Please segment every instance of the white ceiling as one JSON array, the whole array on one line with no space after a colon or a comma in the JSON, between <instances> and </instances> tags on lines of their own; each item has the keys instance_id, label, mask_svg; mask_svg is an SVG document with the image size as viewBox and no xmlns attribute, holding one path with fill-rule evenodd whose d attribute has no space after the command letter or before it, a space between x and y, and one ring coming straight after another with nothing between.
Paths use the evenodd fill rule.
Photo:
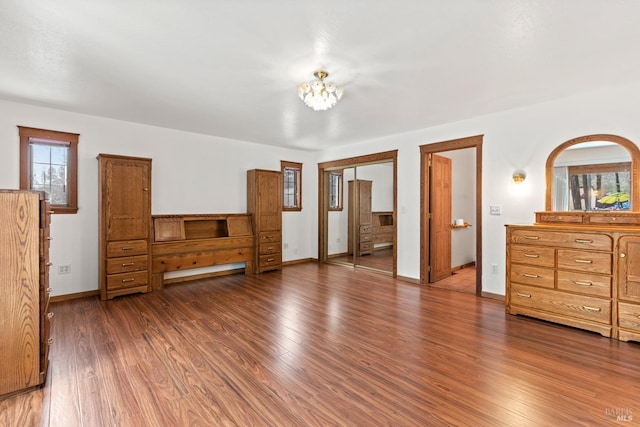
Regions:
<instances>
[{"instance_id":1,"label":"white ceiling","mask_svg":"<svg viewBox=\"0 0 640 427\"><path fill-rule=\"evenodd\" d=\"M640 0L330 0L323 2L283 0L1 0L0 5L0 98L89 114L277 146L314 150L418 129L610 86L640 81ZM345 95L335 108L318 113L305 106L296 94L296 87L320 68L328 70L331 80L344 87Z\"/></svg>"}]
</instances>

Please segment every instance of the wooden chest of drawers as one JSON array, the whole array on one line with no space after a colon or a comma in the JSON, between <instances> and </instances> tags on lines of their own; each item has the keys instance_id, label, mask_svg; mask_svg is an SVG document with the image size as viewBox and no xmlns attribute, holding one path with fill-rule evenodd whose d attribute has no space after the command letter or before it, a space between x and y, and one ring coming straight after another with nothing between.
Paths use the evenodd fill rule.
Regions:
<instances>
[{"instance_id":1,"label":"wooden chest of drawers","mask_svg":"<svg viewBox=\"0 0 640 427\"><path fill-rule=\"evenodd\" d=\"M640 268L637 261L628 262L632 259L640 261L640 228L607 228L587 226L568 227L539 225L527 226L507 225L507 238L506 311L511 314L521 314L596 332L605 336L628 340L640 340L640 318L634 317L640 314Z\"/></svg>"}]
</instances>

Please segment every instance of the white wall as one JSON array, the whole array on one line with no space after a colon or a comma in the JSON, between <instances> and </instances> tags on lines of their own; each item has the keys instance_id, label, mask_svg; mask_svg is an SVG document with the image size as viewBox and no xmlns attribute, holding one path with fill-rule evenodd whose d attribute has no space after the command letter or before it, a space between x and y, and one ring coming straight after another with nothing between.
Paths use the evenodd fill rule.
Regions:
<instances>
[{"instance_id":1,"label":"white wall","mask_svg":"<svg viewBox=\"0 0 640 427\"><path fill-rule=\"evenodd\" d=\"M286 212L283 217L283 241L289 248L283 252L283 260L316 257L317 199L317 167L313 160L313 153L271 147L173 130L8 102L0 102L0 147L3 153L0 163L0 188L19 188L19 142L17 125L79 133L78 195L79 211L74 215L53 215L51 227L52 238L50 257L53 264L50 280L54 295L70 294L98 289L98 189L97 154L105 153L152 158L152 214L187 213L223 213L246 212L246 170L256 168L280 170L280 160L303 162L303 212ZM71 274L58 275L56 265L71 264Z\"/></svg>"},{"instance_id":2,"label":"white wall","mask_svg":"<svg viewBox=\"0 0 640 427\"><path fill-rule=\"evenodd\" d=\"M505 224L512 223L531 224L534 220L534 212L544 210L545 174L545 163L549 154L557 145L575 137L601 133L615 134L640 143L640 83L577 95L563 99L412 132L384 137L321 152L317 160L321 162L384 151L398 148L398 275L419 279L420 273L420 193L420 145L480 134L484 134L483 153L482 211L483 291L496 294L505 294ZM528 176L522 185L514 185L510 177L516 169L524 170ZM501 205L502 216L490 216L489 205ZM491 264L497 264L497 273L491 273Z\"/></svg>"},{"instance_id":3,"label":"white wall","mask_svg":"<svg viewBox=\"0 0 640 427\"><path fill-rule=\"evenodd\" d=\"M153 158L153 213L194 212L242 212L246 209L245 170L253 168L279 169L281 160L303 162L303 212L288 212L283 217L283 242L289 246L282 256L286 260L317 256L317 163L398 148L398 275L419 279L420 241L420 164L419 145L484 133L483 156L483 244L483 291L504 295L505 234L504 225L508 223L533 223L535 211L544 210L544 169L547 156L560 143L579 136L602 133L616 134L638 143L640 138L640 83L572 96L564 99L407 133L389 136L315 153L264 147L259 145L8 102L0 102L0 145L4 154L0 160L0 188L17 188L19 181L19 146L17 125L80 133L79 154L79 212L75 215L55 215L52 222L51 260L55 264L72 264L72 274L58 276L54 265L51 280L55 295L98 289L97 154L101 152ZM527 173L526 182L517 186L512 184L511 175L518 168ZM501 205L502 216L490 216L488 210L490 205ZM491 272L491 264L497 264L497 274Z\"/></svg>"}]
</instances>

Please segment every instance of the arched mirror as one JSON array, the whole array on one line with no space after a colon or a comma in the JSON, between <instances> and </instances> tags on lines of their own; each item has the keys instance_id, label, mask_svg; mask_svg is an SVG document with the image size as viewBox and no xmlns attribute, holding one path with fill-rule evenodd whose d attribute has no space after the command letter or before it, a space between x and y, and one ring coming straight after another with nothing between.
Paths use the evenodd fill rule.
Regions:
<instances>
[{"instance_id":1,"label":"arched mirror","mask_svg":"<svg viewBox=\"0 0 640 427\"><path fill-rule=\"evenodd\" d=\"M638 166L640 159L640 149L632 142L620 136L603 134L580 137L564 142L551 153L546 163L546 194L545 207L547 211L617 211L636 212L640 211L640 185L638 185Z\"/></svg>"}]
</instances>

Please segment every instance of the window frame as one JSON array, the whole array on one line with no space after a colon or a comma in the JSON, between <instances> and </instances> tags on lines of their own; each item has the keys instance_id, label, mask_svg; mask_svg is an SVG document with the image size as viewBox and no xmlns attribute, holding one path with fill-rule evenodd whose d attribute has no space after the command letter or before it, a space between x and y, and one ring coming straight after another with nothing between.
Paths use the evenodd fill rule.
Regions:
<instances>
[{"instance_id":1,"label":"window frame","mask_svg":"<svg viewBox=\"0 0 640 427\"><path fill-rule=\"evenodd\" d=\"M328 206L328 211L343 211L343 170L338 171L329 171L328 180L329 197ZM336 198L337 200L337 206L332 208L331 203L331 193L332 187L331 182L332 176L336 176L338 180L337 191L338 193Z\"/></svg>"},{"instance_id":2,"label":"window frame","mask_svg":"<svg viewBox=\"0 0 640 427\"><path fill-rule=\"evenodd\" d=\"M282 207L283 211L302 211L302 163L281 160L281 170L283 178L282 180L283 184L282 191L283 196ZM286 182L284 178L285 176L285 169L296 170L297 184L295 190L295 196L296 206L285 206L285 198Z\"/></svg>"},{"instance_id":3,"label":"window frame","mask_svg":"<svg viewBox=\"0 0 640 427\"><path fill-rule=\"evenodd\" d=\"M20 148L20 189L32 190L31 183L31 173L32 167L31 152L30 148L32 139L43 140L47 140L47 144L58 144L69 147L67 162L67 205L58 205L50 204L51 211L55 214L74 214L78 212L77 193L77 170L78 157L77 148L79 140L79 134L28 127L18 126L19 130Z\"/></svg>"}]
</instances>

